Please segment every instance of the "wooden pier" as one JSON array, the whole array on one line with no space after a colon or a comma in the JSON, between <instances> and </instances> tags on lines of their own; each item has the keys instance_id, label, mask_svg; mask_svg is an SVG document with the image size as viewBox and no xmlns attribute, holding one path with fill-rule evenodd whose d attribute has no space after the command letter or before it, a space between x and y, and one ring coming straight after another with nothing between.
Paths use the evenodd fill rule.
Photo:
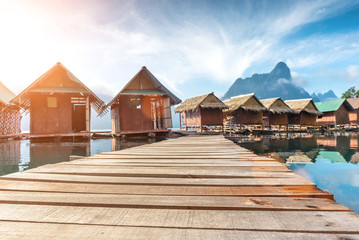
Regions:
<instances>
[{"instance_id":1,"label":"wooden pier","mask_svg":"<svg viewBox=\"0 0 359 240\"><path fill-rule=\"evenodd\" d=\"M33 169L0 177L0 239L34 239L38 240L59 239L235 239L359 239L359 216L344 206L335 202L331 193L317 189L315 184L295 174L284 165L270 158L258 156L219 135L212 136L191 136L172 139L114 152L109 152L67 162L43 166Z\"/></svg>"}]
</instances>

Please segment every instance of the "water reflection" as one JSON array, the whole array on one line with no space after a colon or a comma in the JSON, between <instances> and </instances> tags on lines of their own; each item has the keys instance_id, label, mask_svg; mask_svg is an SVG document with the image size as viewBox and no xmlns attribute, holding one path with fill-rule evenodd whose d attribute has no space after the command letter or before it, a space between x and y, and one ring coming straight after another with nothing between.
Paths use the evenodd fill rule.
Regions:
<instances>
[{"instance_id":1,"label":"water reflection","mask_svg":"<svg viewBox=\"0 0 359 240\"><path fill-rule=\"evenodd\" d=\"M1 158L0 167L0 175L4 175L8 172L14 172L19 171L20 157L20 142L18 141L3 141L0 145L0 154Z\"/></svg>"},{"instance_id":2,"label":"water reflection","mask_svg":"<svg viewBox=\"0 0 359 240\"><path fill-rule=\"evenodd\" d=\"M0 141L0 175L3 175L37 167L42 165L68 161L70 155L87 156L105 152L115 151L150 143L155 141L159 141L164 139L115 139L110 138L106 139L96 139L76 141L47 141L25 140Z\"/></svg>"},{"instance_id":3,"label":"water reflection","mask_svg":"<svg viewBox=\"0 0 359 240\"><path fill-rule=\"evenodd\" d=\"M333 194L336 201L359 213L359 183L359 167L358 163L359 159L358 137L358 133L341 133L329 135L313 135L309 134L291 135L282 135L260 138L256 137L252 138L235 138L234 140L240 145L251 150L260 155L268 155L280 161L288 163L291 170L304 177L314 182L319 188L327 191Z\"/></svg>"},{"instance_id":4,"label":"water reflection","mask_svg":"<svg viewBox=\"0 0 359 240\"><path fill-rule=\"evenodd\" d=\"M292 156L303 156L303 158L308 157L314 164L318 157L326 158L334 162L349 162L356 163L359 161L358 146L358 140L359 142L358 134L354 133L347 134L327 135L322 135L302 134L298 136L280 136L282 135L259 138L233 138L238 144L253 151L258 154L266 154L280 157L282 161L287 162L289 158L291 163L293 160Z\"/></svg>"}]
</instances>

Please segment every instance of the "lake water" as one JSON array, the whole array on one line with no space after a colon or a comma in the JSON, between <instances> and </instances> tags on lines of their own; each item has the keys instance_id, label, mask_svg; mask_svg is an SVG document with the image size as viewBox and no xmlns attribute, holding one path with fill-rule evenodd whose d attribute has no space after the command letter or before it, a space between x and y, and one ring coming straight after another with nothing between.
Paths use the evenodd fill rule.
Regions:
<instances>
[{"instance_id":1,"label":"lake water","mask_svg":"<svg viewBox=\"0 0 359 240\"><path fill-rule=\"evenodd\" d=\"M69 156L71 155L88 156L103 152L108 152L146 144L156 141L155 139L137 139L125 140L108 138L106 139L96 139L76 141L47 141L21 140L0 141L0 175L3 175L25 170L47 164L69 161Z\"/></svg>"},{"instance_id":2,"label":"lake water","mask_svg":"<svg viewBox=\"0 0 359 240\"><path fill-rule=\"evenodd\" d=\"M358 145L359 137L357 133L339 133L330 135L316 135L304 134L269 136L261 138L256 137L242 138L238 139L238 144L253 151L257 154L271 156L279 161L288 163L291 170L315 183L320 189L325 190L333 194L336 201L359 213L359 160Z\"/></svg>"}]
</instances>

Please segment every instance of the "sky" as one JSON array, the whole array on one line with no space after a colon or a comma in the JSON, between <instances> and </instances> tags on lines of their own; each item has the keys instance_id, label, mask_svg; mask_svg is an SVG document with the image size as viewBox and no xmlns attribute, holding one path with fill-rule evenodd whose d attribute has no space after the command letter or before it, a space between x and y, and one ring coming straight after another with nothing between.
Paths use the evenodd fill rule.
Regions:
<instances>
[{"instance_id":1,"label":"sky","mask_svg":"<svg viewBox=\"0 0 359 240\"><path fill-rule=\"evenodd\" d=\"M129 1L111 0L0 0L0 81L16 94L19 93L59 61L85 84L107 103L111 100L140 69L144 65L168 88L182 100L212 91L221 98L236 79L248 77L255 73L269 73L279 61L285 62L291 70L294 82L309 92L323 93L331 89L339 96L351 86L359 87L359 1L331 0L306 1L246 0L231 1L189 0L135 0Z\"/></svg>"}]
</instances>

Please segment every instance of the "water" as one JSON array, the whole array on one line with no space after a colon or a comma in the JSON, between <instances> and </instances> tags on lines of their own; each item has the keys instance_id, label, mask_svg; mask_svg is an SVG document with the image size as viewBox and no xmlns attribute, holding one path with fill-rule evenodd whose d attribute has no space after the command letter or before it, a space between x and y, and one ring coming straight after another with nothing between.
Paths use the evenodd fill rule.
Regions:
<instances>
[{"instance_id":1,"label":"water","mask_svg":"<svg viewBox=\"0 0 359 240\"><path fill-rule=\"evenodd\" d=\"M333 135L304 135L304 134L257 138L242 138L237 141L239 145L251 150L257 154L270 156L282 162L289 163L290 169L296 173L312 181L321 189L329 192L333 194L336 201L359 213L359 154L358 141L359 137L357 133L342 133Z\"/></svg>"},{"instance_id":2,"label":"water","mask_svg":"<svg viewBox=\"0 0 359 240\"><path fill-rule=\"evenodd\" d=\"M157 140L151 139L123 140L108 138L109 139L96 139L76 141L47 141L21 140L0 141L0 175L4 175L25 170L47 164L51 164L60 162L69 161L69 155L88 156L104 152L108 152L118 150L150 143Z\"/></svg>"}]
</instances>

